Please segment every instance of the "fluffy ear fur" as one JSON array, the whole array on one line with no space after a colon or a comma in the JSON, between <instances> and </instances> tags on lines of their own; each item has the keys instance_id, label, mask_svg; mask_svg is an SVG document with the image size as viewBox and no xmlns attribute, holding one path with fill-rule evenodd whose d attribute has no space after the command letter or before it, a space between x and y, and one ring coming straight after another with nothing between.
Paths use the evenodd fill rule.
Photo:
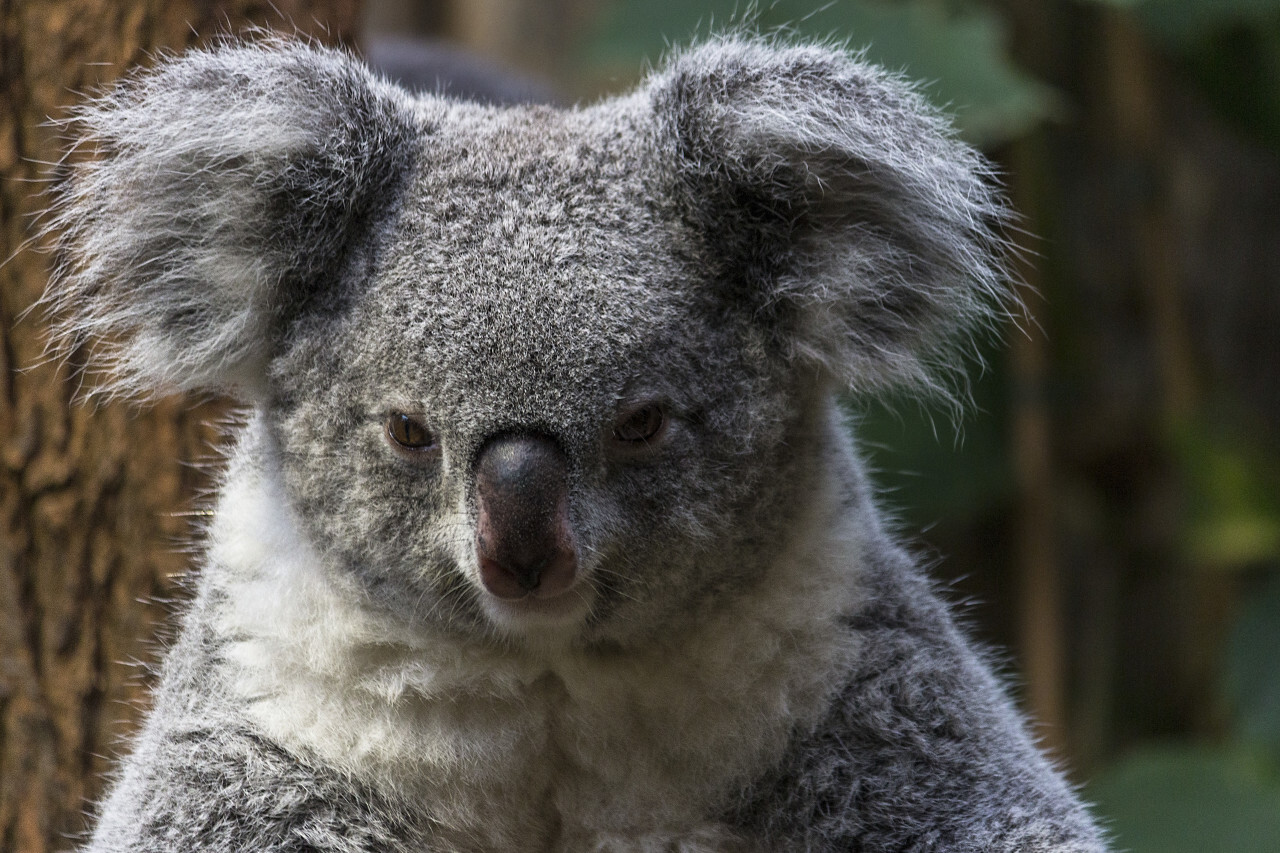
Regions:
<instances>
[{"instance_id":1,"label":"fluffy ear fur","mask_svg":"<svg viewBox=\"0 0 1280 853\"><path fill-rule=\"evenodd\" d=\"M988 318L1007 296L1004 243L997 232L1009 214L990 183L991 170L981 156L954 138L948 123L905 82L840 51L814 46L788 47L757 40L728 37L681 54L650 82L650 95L664 126L686 212L705 237L707 251L719 261L725 285L745 289L759 311L778 323L790 352L815 362L830 378L854 388L873 388L903 383L947 390L939 379L961 363L952 351L960 331Z\"/></svg>"},{"instance_id":2,"label":"fluffy ear fur","mask_svg":"<svg viewBox=\"0 0 1280 853\"><path fill-rule=\"evenodd\" d=\"M131 393L208 387L253 394L261 383L263 365L292 310L323 285L379 200L407 173L416 129L404 96L341 53L271 39L252 46L227 46L167 60L160 69L135 75L72 117L84 157L58 192L53 228L59 233L59 270L49 292L63 346L100 338L114 375L108 391Z\"/></svg>"}]
</instances>

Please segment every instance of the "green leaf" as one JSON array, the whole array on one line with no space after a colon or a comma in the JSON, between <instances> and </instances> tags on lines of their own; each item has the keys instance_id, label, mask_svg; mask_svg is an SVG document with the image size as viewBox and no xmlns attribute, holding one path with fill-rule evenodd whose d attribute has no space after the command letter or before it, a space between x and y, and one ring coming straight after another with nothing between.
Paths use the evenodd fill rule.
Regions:
<instances>
[{"instance_id":1,"label":"green leaf","mask_svg":"<svg viewBox=\"0 0 1280 853\"><path fill-rule=\"evenodd\" d=\"M1141 853L1274 853L1280 849L1280 786L1270 784L1257 772L1249 756L1207 747L1167 747L1142 750L1112 767L1089 785L1085 796L1097 804L1099 816L1115 835L1114 849Z\"/></svg>"},{"instance_id":2,"label":"green leaf","mask_svg":"<svg viewBox=\"0 0 1280 853\"><path fill-rule=\"evenodd\" d=\"M1235 621L1227 644L1224 689L1234 711L1237 737L1245 742L1257 745L1268 753L1275 776L1280 777L1280 572L1272 572L1266 584L1255 594L1247 598Z\"/></svg>"},{"instance_id":3,"label":"green leaf","mask_svg":"<svg viewBox=\"0 0 1280 853\"><path fill-rule=\"evenodd\" d=\"M1186 552L1201 567L1233 570L1280 558L1280 501L1277 497L1277 486L1280 482L1280 467L1268 448L1246 440L1228 428L1204 418L1177 425L1174 431L1174 447L1186 477L1189 517L1185 537Z\"/></svg>"}]
</instances>

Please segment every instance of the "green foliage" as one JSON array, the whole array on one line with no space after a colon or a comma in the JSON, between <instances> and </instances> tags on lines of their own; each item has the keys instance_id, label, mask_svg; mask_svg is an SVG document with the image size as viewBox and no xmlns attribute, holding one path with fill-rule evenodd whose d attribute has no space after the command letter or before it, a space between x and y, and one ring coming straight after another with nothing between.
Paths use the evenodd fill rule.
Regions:
<instances>
[{"instance_id":1,"label":"green foliage","mask_svg":"<svg viewBox=\"0 0 1280 853\"><path fill-rule=\"evenodd\" d=\"M927 82L927 95L955 114L961 134L978 145L1000 144L1023 135L1057 108L1055 92L1012 65L1004 49L1005 30L1002 18L984 6L917 0L891 3L866 0L830 3L819 0L780 0L744 14L741 0L615 0L602 14L599 29L590 40L583 56L586 66L619 71L634 67L643 59L654 60L673 44L685 43L697 35L746 21L762 32L785 30L811 37L847 40L852 47L865 47L869 59Z\"/></svg>"},{"instance_id":2,"label":"green foliage","mask_svg":"<svg viewBox=\"0 0 1280 853\"><path fill-rule=\"evenodd\" d=\"M1236 737L1251 748L1259 751L1269 763L1275 780L1280 783L1280 573L1273 573L1261 590L1248 600L1238 616L1228 641L1224 690L1232 709Z\"/></svg>"},{"instance_id":3,"label":"green foliage","mask_svg":"<svg viewBox=\"0 0 1280 853\"><path fill-rule=\"evenodd\" d=\"M1216 569L1242 569L1268 561L1280 561L1280 463L1265 449L1244 440L1234 431L1202 420L1183 425L1175 432L1174 446L1180 466L1186 477L1189 517L1185 535L1187 554L1196 566Z\"/></svg>"},{"instance_id":4,"label":"green foliage","mask_svg":"<svg viewBox=\"0 0 1280 853\"><path fill-rule=\"evenodd\" d=\"M1280 787L1261 773L1250 754L1218 749L1174 746L1148 749L1135 754L1095 780L1086 791L1116 838L1115 847L1137 853L1272 853L1280 849Z\"/></svg>"},{"instance_id":5,"label":"green foliage","mask_svg":"<svg viewBox=\"0 0 1280 853\"><path fill-rule=\"evenodd\" d=\"M1224 419L1222 406L1204 407L1201 418L1178 426L1171 437L1187 495L1186 555L1193 566L1238 572L1268 566L1264 584L1246 594L1229 633L1223 662L1222 701L1230 714L1221 744L1146 748L1115 764L1090 786L1089 792L1117 833L1117 847L1140 853L1248 853L1280 850L1280 571L1280 463L1268 442L1247 441ZM1129 9L1147 33L1198 86L1221 116L1245 133L1280 151L1280 0L1096 0Z\"/></svg>"},{"instance_id":6,"label":"green foliage","mask_svg":"<svg viewBox=\"0 0 1280 853\"><path fill-rule=\"evenodd\" d=\"M1273 571L1247 600L1236 621L1227 644L1223 688L1230 711L1230 725L1223 745L1173 745L1144 748L1112 766L1089 785L1088 795L1115 832L1118 847L1140 853L1271 853L1280 849L1280 654L1280 573Z\"/></svg>"}]
</instances>

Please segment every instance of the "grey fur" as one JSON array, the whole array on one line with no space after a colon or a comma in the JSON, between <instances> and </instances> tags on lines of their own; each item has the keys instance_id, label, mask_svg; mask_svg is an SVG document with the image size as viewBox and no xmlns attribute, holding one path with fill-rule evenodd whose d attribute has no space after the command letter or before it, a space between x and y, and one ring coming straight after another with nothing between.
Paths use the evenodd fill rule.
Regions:
<instances>
[{"instance_id":1,"label":"grey fur","mask_svg":"<svg viewBox=\"0 0 1280 853\"><path fill-rule=\"evenodd\" d=\"M493 107L405 94L339 53L274 40L189 54L138 75L79 115L80 142L100 155L78 166L56 209L66 262L49 295L68 345L96 338L121 394L209 387L237 392L255 409L226 473L194 602L166 662L154 708L104 807L90 850L1102 851L1105 846L1082 805L1035 748L1002 689L908 557L884 531L833 395L846 388L947 387L966 330L991 318L1006 297L998 228L1007 216L984 164L905 83L838 50L729 35L675 56L633 93L585 108ZM561 452L577 583L546 611L489 596L478 567L476 459L498 439L540 435ZM395 451L383 425L397 412L413 414L439 442L432 453ZM619 441L616 424L649 407L665 413L649 443Z\"/></svg>"}]
</instances>

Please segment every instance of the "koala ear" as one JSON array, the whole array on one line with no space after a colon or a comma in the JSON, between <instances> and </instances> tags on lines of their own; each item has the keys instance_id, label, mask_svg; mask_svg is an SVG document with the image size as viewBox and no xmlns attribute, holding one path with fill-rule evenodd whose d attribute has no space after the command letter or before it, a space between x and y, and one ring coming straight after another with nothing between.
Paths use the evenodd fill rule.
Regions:
<instances>
[{"instance_id":1,"label":"koala ear","mask_svg":"<svg viewBox=\"0 0 1280 853\"><path fill-rule=\"evenodd\" d=\"M998 231L1010 215L990 183L991 170L981 156L954 138L947 122L902 80L839 51L821 47L790 47L749 39L727 38L680 54L648 84L664 147L675 164L678 203L699 234L719 280L754 301L757 313L771 319L793 356L814 362L829 378L858 390L906 383L946 391L945 375L956 368L955 344L975 322L990 319L1008 296L1004 243Z\"/></svg>"},{"instance_id":2,"label":"koala ear","mask_svg":"<svg viewBox=\"0 0 1280 853\"><path fill-rule=\"evenodd\" d=\"M261 391L266 361L292 313L332 277L346 249L407 172L418 132L405 94L374 77L357 62L337 52L270 39L255 45L228 45L179 57L125 80L110 93L80 110L69 122L76 136L69 176L56 191L50 227L58 236L59 264L45 301L53 308L56 342L67 349L97 339L113 375L105 391L131 393L207 388L252 395Z\"/></svg>"}]
</instances>

